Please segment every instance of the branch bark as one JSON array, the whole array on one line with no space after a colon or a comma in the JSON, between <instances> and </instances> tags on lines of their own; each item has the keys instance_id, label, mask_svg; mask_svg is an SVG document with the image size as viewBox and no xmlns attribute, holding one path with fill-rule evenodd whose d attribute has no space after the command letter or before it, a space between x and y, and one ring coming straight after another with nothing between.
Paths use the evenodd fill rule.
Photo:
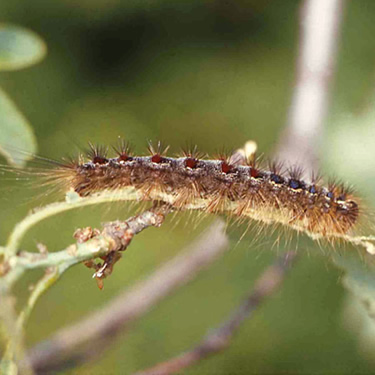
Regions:
<instances>
[{"instance_id":1,"label":"branch bark","mask_svg":"<svg viewBox=\"0 0 375 375\"><path fill-rule=\"evenodd\" d=\"M330 101L330 92L336 60L339 41L340 27L343 17L344 0L305 0L302 4L300 16L300 38L297 63L297 77L286 127L279 141L277 157L287 161L293 165L297 164L305 167L308 172L317 168L318 152Z\"/></svg>"},{"instance_id":2,"label":"branch bark","mask_svg":"<svg viewBox=\"0 0 375 375\"><path fill-rule=\"evenodd\" d=\"M51 253L46 252L40 253L21 252L12 256L1 265L4 273L0 279L0 299L2 303L0 307L0 316L9 323L4 326L4 334L7 339L7 347L0 365L0 370L13 368L16 373L19 360L22 358L23 329L34 306L39 297L54 284L67 269L74 265L100 256L104 261L103 265L99 266L94 276L99 280L99 287L103 280L112 270L114 259L118 260L121 256L118 252L126 249L134 236L143 230L151 226L160 226L164 220L165 215L170 211L169 205L156 205L152 208L123 222L117 221L104 224L102 232L87 227L74 233L78 243L70 246L66 249L59 252ZM8 292L16 281L20 278L27 269L46 268L48 272L37 284L30 296L26 306L21 312L15 324L11 324L10 311L14 312L13 306L10 304ZM29 368L28 360L23 360L20 368L24 373Z\"/></svg>"},{"instance_id":3,"label":"branch bark","mask_svg":"<svg viewBox=\"0 0 375 375\"><path fill-rule=\"evenodd\" d=\"M252 313L269 297L276 292L284 280L287 272L292 265L296 257L296 252L287 252L276 261L274 265L268 267L256 282L254 288L248 295L240 306L235 310L230 318L224 322L221 326L211 333L198 345L194 348L176 357L145 370L137 373L136 375L154 375L161 374L166 375L174 373L179 373L184 369L193 365L209 356L217 353L223 350L229 346L234 335L238 330L245 319L251 317Z\"/></svg>"},{"instance_id":4,"label":"branch bark","mask_svg":"<svg viewBox=\"0 0 375 375\"><path fill-rule=\"evenodd\" d=\"M74 366L87 361L100 352L122 331L128 328L130 324L143 315L164 298L192 279L203 269L224 253L228 246L228 241L224 232L225 224L219 221L214 224L195 242L190 245L187 249L154 272L151 276L135 285L130 290L126 290L105 307L73 325L65 328L54 334L52 338L37 345L29 352L29 359L35 372L47 372Z\"/></svg>"}]
</instances>

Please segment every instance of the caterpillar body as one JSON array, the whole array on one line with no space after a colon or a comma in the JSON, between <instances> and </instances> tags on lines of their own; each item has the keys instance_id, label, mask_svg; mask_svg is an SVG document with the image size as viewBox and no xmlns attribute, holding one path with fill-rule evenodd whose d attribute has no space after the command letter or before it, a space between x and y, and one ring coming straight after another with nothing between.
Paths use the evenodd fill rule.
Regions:
<instances>
[{"instance_id":1,"label":"caterpillar body","mask_svg":"<svg viewBox=\"0 0 375 375\"><path fill-rule=\"evenodd\" d=\"M236 160L224 157L217 160L206 160L195 152L188 152L179 158L167 157L159 145L158 149L150 148L150 156L135 156L131 154L127 145L123 144L120 148L115 149L116 157L107 157L107 148L92 146L87 156L81 155L77 160L66 163L59 163L52 173L46 175L54 182L59 181L83 197L109 190L134 189L138 192L137 199L144 201L158 201L167 203L177 210L198 210L210 213L223 213L243 218L249 218L269 224L280 224L307 234L315 239L326 238L331 240L346 237L356 226L361 209L358 200L349 189L337 184L331 184L327 187L321 186L319 178L314 178L308 183L301 179L302 173L299 168L292 168L285 175L275 163L268 169L258 166L253 156Z\"/></svg>"}]
</instances>

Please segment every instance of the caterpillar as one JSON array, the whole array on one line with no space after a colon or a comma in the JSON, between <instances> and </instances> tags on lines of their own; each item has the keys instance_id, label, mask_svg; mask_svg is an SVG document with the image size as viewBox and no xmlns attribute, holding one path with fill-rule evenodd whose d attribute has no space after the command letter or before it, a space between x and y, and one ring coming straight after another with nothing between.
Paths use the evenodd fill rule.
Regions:
<instances>
[{"instance_id":1,"label":"caterpillar","mask_svg":"<svg viewBox=\"0 0 375 375\"><path fill-rule=\"evenodd\" d=\"M176 210L198 210L209 213L221 213L242 218L248 218L267 224L280 224L300 232L304 232L314 239L330 239L343 238L354 231L358 224L358 218L363 210L358 199L350 189L341 184L332 183L327 186L322 186L320 177L313 176L310 182L303 181L301 168L290 168L284 173L279 163L271 163L268 168L262 167L255 158L255 149L250 152L254 144L248 143L246 148L231 156L222 156L215 160L205 158L194 149L175 158L166 156L167 148L163 149L160 142L155 149L150 143L148 156L134 156L127 143L123 142L119 146L113 148L114 153L113 157L108 157L108 148L91 144L87 153L69 161L56 163L52 171L44 172L45 178L54 184L58 183L84 197L110 190L119 191L130 188L137 191L136 199L142 201L157 201L166 203Z\"/></svg>"}]
</instances>

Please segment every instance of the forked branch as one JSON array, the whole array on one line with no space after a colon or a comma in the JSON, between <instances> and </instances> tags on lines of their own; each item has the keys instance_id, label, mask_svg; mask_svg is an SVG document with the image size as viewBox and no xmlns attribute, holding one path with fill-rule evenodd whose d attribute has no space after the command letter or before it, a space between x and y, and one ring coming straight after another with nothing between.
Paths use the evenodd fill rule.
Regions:
<instances>
[{"instance_id":1,"label":"forked branch","mask_svg":"<svg viewBox=\"0 0 375 375\"><path fill-rule=\"evenodd\" d=\"M178 356L156 365L148 369L137 373L137 375L148 375L180 373L184 369L191 366L205 358L221 351L229 346L234 335L238 330L245 319L251 317L252 313L269 297L276 292L285 278L287 272L295 260L296 256L296 252L287 252L278 259L272 266L268 267L256 282L254 288L247 296L241 305L236 308L229 319L225 321L222 325L212 332L208 334L204 340L198 345L192 349Z\"/></svg>"},{"instance_id":2,"label":"forked branch","mask_svg":"<svg viewBox=\"0 0 375 375\"><path fill-rule=\"evenodd\" d=\"M9 292L14 283L29 269L45 268L47 272L31 293L26 306L21 312L15 324L4 326L4 335L8 341L6 350L2 360L0 370L6 368L16 368L20 355L23 338L23 329L38 298L56 282L65 271L76 264L101 257L105 262L97 267L97 271L94 275L99 282L99 286L102 286L102 281L112 270L114 259L118 260L120 256L118 252L126 249L134 236L143 230L151 226L160 226L170 209L168 205L155 204L152 208L123 222L119 221L104 224L102 231L85 228L74 233L78 242L61 251L52 253L44 251L40 253L22 252L15 253L2 263L2 276L0 280L0 298L2 302L0 314L5 309L11 310L11 305L8 306ZM28 368L27 360L22 367L24 369Z\"/></svg>"},{"instance_id":3,"label":"forked branch","mask_svg":"<svg viewBox=\"0 0 375 375\"><path fill-rule=\"evenodd\" d=\"M197 274L212 263L228 249L228 241L224 232L225 224L218 220L201 237L178 255L156 270L152 275L125 291L100 310L91 314L78 323L67 327L59 331L48 340L39 344L30 351L29 358L33 368L37 372L49 372L64 368L74 367L89 360L108 347L109 342L113 340L121 332L129 328L130 324L145 314L156 304L189 281L195 278Z\"/></svg>"}]
</instances>

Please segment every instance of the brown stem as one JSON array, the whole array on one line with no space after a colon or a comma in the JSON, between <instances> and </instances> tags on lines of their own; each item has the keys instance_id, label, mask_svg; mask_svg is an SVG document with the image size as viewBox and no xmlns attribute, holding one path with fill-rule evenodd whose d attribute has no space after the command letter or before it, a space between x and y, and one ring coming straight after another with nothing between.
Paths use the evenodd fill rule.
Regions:
<instances>
[{"instance_id":1,"label":"brown stem","mask_svg":"<svg viewBox=\"0 0 375 375\"><path fill-rule=\"evenodd\" d=\"M218 220L197 241L192 244L183 252L156 270L151 276L135 285L130 290L126 290L105 307L73 325L67 327L54 334L50 339L35 346L29 353L29 358L33 368L37 372L47 372L74 366L87 361L100 352L105 350L118 334L123 331L134 321L148 312L150 308L177 289L191 280L203 269L224 253L228 246L228 241L224 232L225 224Z\"/></svg>"},{"instance_id":2,"label":"brown stem","mask_svg":"<svg viewBox=\"0 0 375 375\"><path fill-rule=\"evenodd\" d=\"M100 258L104 259L102 264L97 264L91 259L83 263L88 267L96 270L93 276L97 281L99 289L103 289L103 279L110 275L116 262L121 259L121 255L120 251L126 250L135 235L147 228L151 226L159 227L164 221L165 215L172 211L172 207L166 204L155 202L154 206L150 209L125 221L117 221L105 223L101 232L90 227L77 230L74 235L79 244L85 242L97 236L101 235L109 241L111 251Z\"/></svg>"},{"instance_id":3,"label":"brown stem","mask_svg":"<svg viewBox=\"0 0 375 375\"><path fill-rule=\"evenodd\" d=\"M284 160L293 165L297 164L304 167L309 171L316 169L317 165L317 159L329 106L330 93L338 48L340 27L343 16L344 0L304 0L301 7L300 20L300 37L297 64L297 76L288 118L287 125L279 141L277 156L280 160Z\"/></svg>"},{"instance_id":4,"label":"brown stem","mask_svg":"<svg viewBox=\"0 0 375 375\"><path fill-rule=\"evenodd\" d=\"M180 373L183 369L189 367L210 355L215 354L228 347L235 333L239 328L245 319L251 316L252 312L258 308L265 299L275 293L282 283L296 256L296 252L288 252L280 257L275 264L267 268L257 281L254 288L245 299L243 303L234 311L231 317L218 328L207 336L201 343L194 348L178 356L136 374L139 375L148 375Z\"/></svg>"}]
</instances>

